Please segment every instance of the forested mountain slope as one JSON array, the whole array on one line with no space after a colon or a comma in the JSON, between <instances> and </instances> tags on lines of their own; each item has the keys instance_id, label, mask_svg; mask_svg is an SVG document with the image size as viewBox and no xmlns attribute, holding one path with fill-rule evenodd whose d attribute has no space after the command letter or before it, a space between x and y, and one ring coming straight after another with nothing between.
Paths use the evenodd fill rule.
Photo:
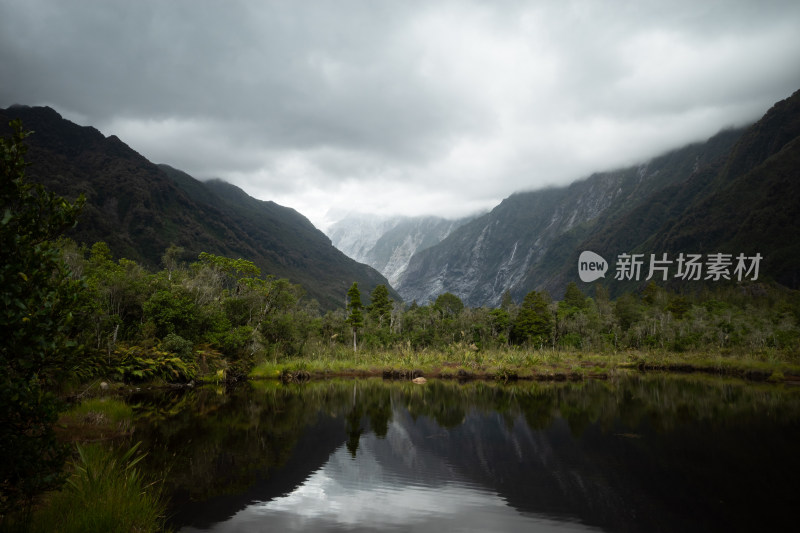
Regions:
<instances>
[{"instance_id":1,"label":"forested mountain slope","mask_svg":"<svg viewBox=\"0 0 800 533\"><path fill-rule=\"evenodd\" d=\"M602 250L610 256L625 252L667 254L674 259L679 253L761 255L760 279L770 279L792 288L800 287L800 148L800 90L789 98L774 105L761 120L746 130L738 141L724 158L641 202L616 222L606 225L579 245L578 249ZM562 268L561 281L570 280L570 268ZM574 251L572 264L576 261L579 251Z\"/></svg>"},{"instance_id":2,"label":"forested mountain slope","mask_svg":"<svg viewBox=\"0 0 800 533\"><path fill-rule=\"evenodd\" d=\"M252 198L238 188L220 181L201 182L180 171L151 163L114 136L106 137L93 127L82 127L62 118L55 110L44 107L13 106L0 112L0 134L8 135L8 121L20 118L25 129L35 131L28 139L29 179L42 183L67 199L86 194L87 202L77 228L69 235L81 243L105 241L117 257L124 257L157 268L166 249L172 244L185 248L184 260L195 260L201 251L253 261L264 273L302 284L310 297L318 300L324 309L342 307L347 289L355 280L366 292L387 280L372 268L354 261L333 247L329 239L303 216L292 209Z\"/></svg>"}]
</instances>

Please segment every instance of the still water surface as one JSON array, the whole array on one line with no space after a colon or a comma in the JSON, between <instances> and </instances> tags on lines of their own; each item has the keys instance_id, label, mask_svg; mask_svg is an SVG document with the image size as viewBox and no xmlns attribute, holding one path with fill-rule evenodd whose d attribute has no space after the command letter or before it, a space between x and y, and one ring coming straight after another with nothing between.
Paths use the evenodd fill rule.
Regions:
<instances>
[{"instance_id":1,"label":"still water surface","mask_svg":"<svg viewBox=\"0 0 800 533\"><path fill-rule=\"evenodd\" d=\"M168 472L165 489L172 495L172 525L181 532L318 531L731 531L796 530L800 507L800 388L697 376L648 375L577 383L459 383L431 381L424 385L376 380L339 380L290 385L262 381L227 390L207 387L185 393L135 396L136 438L143 440L150 469Z\"/></svg>"}]
</instances>

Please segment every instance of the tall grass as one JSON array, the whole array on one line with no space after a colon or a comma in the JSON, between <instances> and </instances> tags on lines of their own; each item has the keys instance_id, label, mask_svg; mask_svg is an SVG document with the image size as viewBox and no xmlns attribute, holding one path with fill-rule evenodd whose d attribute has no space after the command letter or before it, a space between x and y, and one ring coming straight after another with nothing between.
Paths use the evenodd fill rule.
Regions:
<instances>
[{"instance_id":1,"label":"tall grass","mask_svg":"<svg viewBox=\"0 0 800 533\"><path fill-rule=\"evenodd\" d=\"M668 369L672 367L692 368L696 370L735 374L741 374L755 370L800 374L800 356L790 356L782 352L765 350L757 353L723 354L719 351L705 352L701 351L678 353L666 350L632 350L608 353L546 348L526 349L511 347L503 349L475 350L464 344L457 343L441 350L431 349L413 350L395 347L384 349L361 349L355 353L350 349L336 347L311 350L302 356L287 357L261 362L250 372L253 378L276 378L284 371L302 370L313 374L354 374L377 375L388 369L420 370L427 376L455 377L461 369L478 377L514 374L520 377L531 377L537 374L550 375L555 373L584 374L604 374L643 367Z\"/></svg>"},{"instance_id":2,"label":"tall grass","mask_svg":"<svg viewBox=\"0 0 800 533\"><path fill-rule=\"evenodd\" d=\"M133 413L132 408L122 401L109 398L89 398L78 404L65 413L65 417L76 420L89 420L106 421L110 423L120 423L133 418Z\"/></svg>"},{"instance_id":3,"label":"tall grass","mask_svg":"<svg viewBox=\"0 0 800 533\"><path fill-rule=\"evenodd\" d=\"M110 398L89 398L74 406L60 416L57 430L63 439L70 441L93 441L120 438L131 433L133 426L133 411L131 407L121 400Z\"/></svg>"},{"instance_id":4,"label":"tall grass","mask_svg":"<svg viewBox=\"0 0 800 533\"><path fill-rule=\"evenodd\" d=\"M163 531L166 506L158 483L146 481L137 465L145 455L137 453L138 443L123 453L98 445L77 446L78 457L73 464L73 473L60 491L50 496L42 507L34 513L30 532L94 533L123 533L138 532L145 533Z\"/></svg>"}]
</instances>

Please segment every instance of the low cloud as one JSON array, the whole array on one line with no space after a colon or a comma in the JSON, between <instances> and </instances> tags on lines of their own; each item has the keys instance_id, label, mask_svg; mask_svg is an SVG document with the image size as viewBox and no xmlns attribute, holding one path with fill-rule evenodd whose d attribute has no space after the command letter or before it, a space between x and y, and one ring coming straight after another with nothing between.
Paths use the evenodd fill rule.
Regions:
<instances>
[{"instance_id":1,"label":"low cloud","mask_svg":"<svg viewBox=\"0 0 800 533\"><path fill-rule=\"evenodd\" d=\"M208 1L78 2L0 0L0 104L49 104L68 117L116 135L151 160L170 164L200 178L220 177L241 186L252 195L294 207L321 225L327 211L343 204L364 212L457 215L492 206L513 192L572 181L593 172L639 161L677 146L709 137L724 127L748 123L800 87L799 3L790 1L704 3L692 2L414 2L212 2Z\"/></svg>"}]
</instances>

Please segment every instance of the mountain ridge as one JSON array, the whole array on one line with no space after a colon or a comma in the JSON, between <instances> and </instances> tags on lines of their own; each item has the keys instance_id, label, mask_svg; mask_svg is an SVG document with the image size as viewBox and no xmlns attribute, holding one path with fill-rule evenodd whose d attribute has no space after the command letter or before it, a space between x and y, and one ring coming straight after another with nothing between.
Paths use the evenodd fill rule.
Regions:
<instances>
[{"instance_id":1,"label":"mountain ridge","mask_svg":"<svg viewBox=\"0 0 800 533\"><path fill-rule=\"evenodd\" d=\"M662 198L650 198L630 211L630 219L624 226L620 224L606 228L602 242L596 238L586 240L582 246L627 251L620 244L637 222L648 218L652 226L649 235L642 235L638 243L627 243L630 251L655 251L676 254L705 250L709 252L753 255L757 253L765 255L760 274L791 288L798 288L800 280L800 242L797 237L800 233L800 184L797 178L800 161L800 90L773 105L758 122L747 128L724 159L675 186L665 189ZM670 216L656 216L661 209Z\"/></svg>"},{"instance_id":2,"label":"mountain ridge","mask_svg":"<svg viewBox=\"0 0 800 533\"><path fill-rule=\"evenodd\" d=\"M328 237L314 227L304 216L292 209L252 198L235 186L218 182L204 183L178 170L152 163L115 136L106 137L92 126L80 126L65 119L54 110L46 107L13 106L0 112L0 134L8 134L8 121L20 118L25 129L35 131L27 139L29 165L27 171L29 180L41 183L66 198L74 198L83 192L87 202L78 225L68 236L82 243L107 242L114 255L134 260L152 268L158 267L165 250L172 244L184 247L184 260L196 259L201 251L252 260L264 273L286 278L303 286L309 297L317 300L323 309L339 309L352 282L358 282L363 292L381 284L389 285L387 280L372 268L352 260L333 247Z\"/></svg>"},{"instance_id":3,"label":"mountain ridge","mask_svg":"<svg viewBox=\"0 0 800 533\"><path fill-rule=\"evenodd\" d=\"M437 245L421 252L413 257L405 274L396 287L406 301L426 302L445 291L454 293L471 306L497 306L506 290L519 302L529 290L544 289L556 294L562 292L567 282L561 278L560 265L576 265L579 245L600 228L612 224L645 198L702 170L729 150L744 130L724 130L703 143L694 143L666 153L642 164L607 172L599 172L565 186L516 193L505 199L490 212L461 227Z\"/></svg>"}]
</instances>

